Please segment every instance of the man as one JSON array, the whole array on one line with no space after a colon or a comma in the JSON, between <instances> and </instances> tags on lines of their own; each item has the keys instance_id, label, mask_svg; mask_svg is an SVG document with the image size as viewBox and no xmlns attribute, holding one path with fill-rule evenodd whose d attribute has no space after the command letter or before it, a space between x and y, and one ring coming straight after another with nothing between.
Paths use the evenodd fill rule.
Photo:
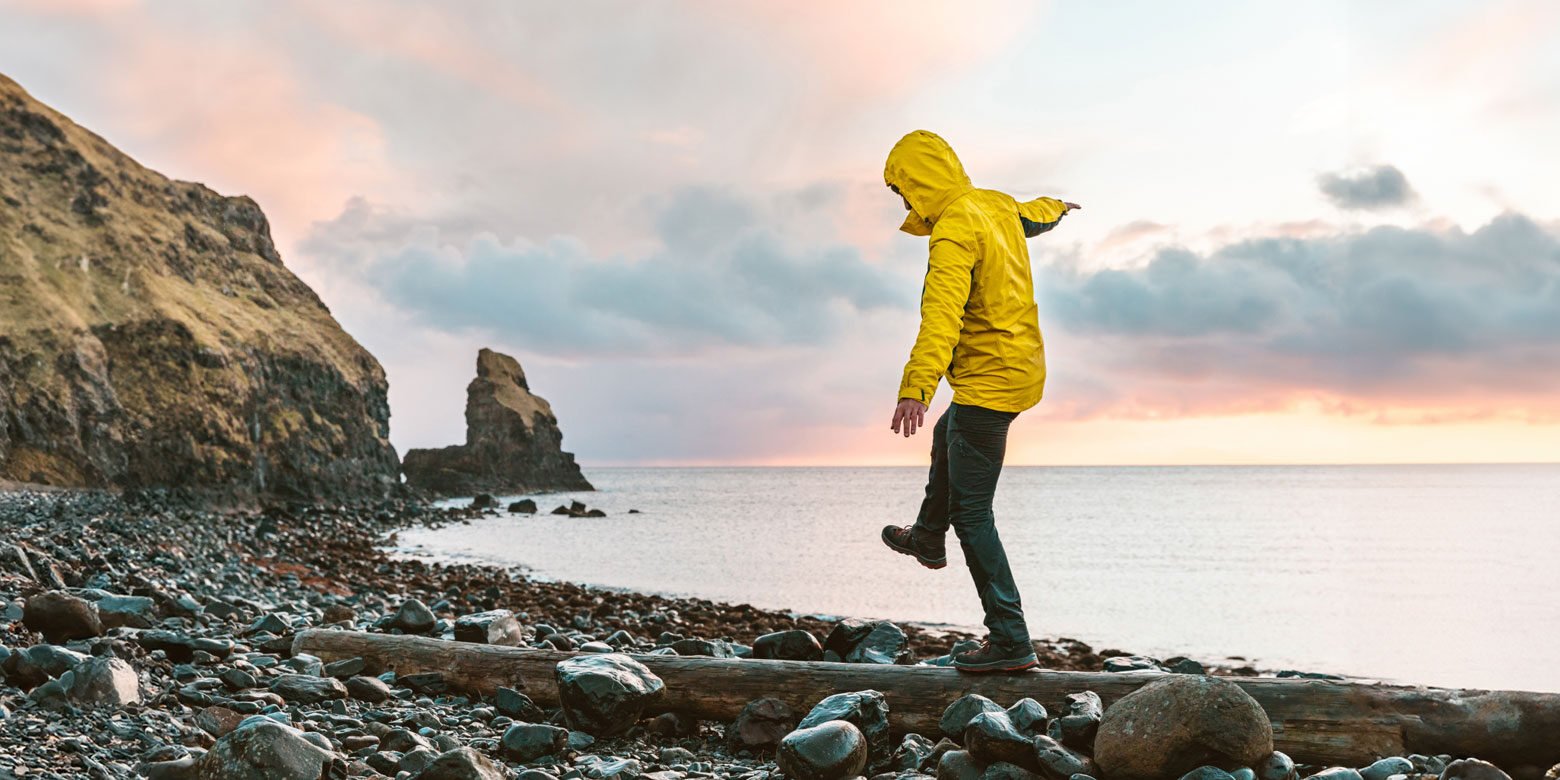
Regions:
<instances>
[{"instance_id":1,"label":"man","mask_svg":"<svg viewBox=\"0 0 1560 780\"><path fill-rule=\"evenodd\" d=\"M994 523L992 506L1010 422L1041 399L1046 373L1026 239L1053 228L1067 212L1081 206L1046 197L1023 203L1001 192L974 188L950 146L933 132L915 131L902 138L888 155L884 177L889 188L901 196L909 213L901 229L915 236L929 236L929 263L922 295L920 329L904 372L891 427L908 438L924 425L924 415L939 382L945 375L954 393L951 405L934 426L929 480L916 522L911 526L883 528L882 539L889 547L935 570L946 566L945 535L952 525L983 606L988 636L978 649L954 656L953 666L969 672L1011 672L1038 666L1015 582Z\"/></svg>"}]
</instances>

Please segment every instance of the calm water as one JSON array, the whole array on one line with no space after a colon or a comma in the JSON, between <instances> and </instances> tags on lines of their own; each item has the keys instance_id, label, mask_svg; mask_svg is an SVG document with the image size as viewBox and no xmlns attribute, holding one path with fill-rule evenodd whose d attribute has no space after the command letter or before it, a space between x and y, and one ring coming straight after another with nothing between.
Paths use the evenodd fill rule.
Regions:
<instances>
[{"instance_id":1,"label":"calm water","mask_svg":"<svg viewBox=\"0 0 1560 780\"><path fill-rule=\"evenodd\" d=\"M1560 690L1560 465L1531 466L1008 468L998 492L996 512L1035 635L1068 635L1101 647L1212 659L1241 655L1266 668L1300 668L1444 686ZM978 627L981 611L957 547L950 538L950 567L934 573L881 547L877 530L886 523L910 523L919 504L924 470L908 468L591 469L599 493L540 496L542 512L573 497L607 510L607 519L501 516L434 531L419 529L402 534L403 545L421 554L472 558L527 567L540 577L821 613Z\"/></svg>"}]
</instances>

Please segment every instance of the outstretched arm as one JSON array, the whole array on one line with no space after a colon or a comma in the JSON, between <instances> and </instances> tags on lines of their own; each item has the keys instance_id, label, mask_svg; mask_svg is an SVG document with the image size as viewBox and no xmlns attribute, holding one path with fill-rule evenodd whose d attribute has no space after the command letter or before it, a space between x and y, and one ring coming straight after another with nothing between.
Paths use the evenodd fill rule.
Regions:
<instances>
[{"instance_id":1,"label":"outstretched arm","mask_svg":"<svg viewBox=\"0 0 1560 780\"><path fill-rule=\"evenodd\" d=\"M921 322L916 341L904 371L891 429L908 437L924 423L924 413L950 362L961 331L964 311L969 299L975 255L970 247L953 237L934 236L930 246L930 258L921 301Z\"/></svg>"},{"instance_id":2,"label":"outstretched arm","mask_svg":"<svg viewBox=\"0 0 1560 780\"><path fill-rule=\"evenodd\" d=\"M1035 237L1055 227L1069 211L1083 208L1078 204L1047 197L1043 197L1019 204L1019 214L1026 237Z\"/></svg>"}]
</instances>

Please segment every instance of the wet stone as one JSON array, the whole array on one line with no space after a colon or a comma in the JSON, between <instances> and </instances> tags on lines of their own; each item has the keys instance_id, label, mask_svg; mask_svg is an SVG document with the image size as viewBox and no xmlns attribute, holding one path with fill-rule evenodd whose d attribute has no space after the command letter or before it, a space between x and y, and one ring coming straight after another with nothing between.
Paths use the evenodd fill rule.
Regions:
<instances>
[{"instance_id":1,"label":"wet stone","mask_svg":"<svg viewBox=\"0 0 1560 780\"><path fill-rule=\"evenodd\" d=\"M155 602L149 597L120 595L101 591L91 591L87 596L93 600L103 626L107 629L122 627L144 629L153 627L159 619Z\"/></svg>"},{"instance_id":2,"label":"wet stone","mask_svg":"<svg viewBox=\"0 0 1560 780\"><path fill-rule=\"evenodd\" d=\"M505 730L500 742L500 748L505 758L522 763L532 761L543 756L561 753L568 745L569 732L565 729L543 724L517 723Z\"/></svg>"},{"instance_id":3,"label":"wet stone","mask_svg":"<svg viewBox=\"0 0 1560 780\"><path fill-rule=\"evenodd\" d=\"M1002 708L990 699L979 694L966 694L955 701L946 708L939 722L939 728L943 735L956 741L962 741L966 727L975 716L987 712L1003 712Z\"/></svg>"},{"instance_id":4,"label":"wet stone","mask_svg":"<svg viewBox=\"0 0 1560 780\"><path fill-rule=\"evenodd\" d=\"M984 772L984 766L968 752L963 750L952 750L942 754L937 766L936 777L940 780L979 780Z\"/></svg>"},{"instance_id":5,"label":"wet stone","mask_svg":"<svg viewBox=\"0 0 1560 780\"><path fill-rule=\"evenodd\" d=\"M614 736L624 733L635 724L648 706L659 700L664 688L663 682L640 663L625 655L617 654L597 654L569 658L559 662L555 669L560 701L566 720L570 727L598 736Z\"/></svg>"},{"instance_id":6,"label":"wet stone","mask_svg":"<svg viewBox=\"0 0 1560 780\"><path fill-rule=\"evenodd\" d=\"M1306 780L1361 780L1361 776L1358 771L1352 768L1344 767L1331 767L1308 776Z\"/></svg>"},{"instance_id":7,"label":"wet stone","mask_svg":"<svg viewBox=\"0 0 1560 780\"><path fill-rule=\"evenodd\" d=\"M905 734L894 754L892 762L893 769L902 771L921 770L934 753L936 748L932 741L921 735L913 733Z\"/></svg>"},{"instance_id":8,"label":"wet stone","mask_svg":"<svg viewBox=\"0 0 1560 780\"><path fill-rule=\"evenodd\" d=\"M1208 766L1201 766L1183 775L1179 780L1233 780L1232 776L1227 772L1216 767Z\"/></svg>"},{"instance_id":9,"label":"wet stone","mask_svg":"<svg viewBox=\"0 0 1560 780\"><path fill-rule=\"evenodd\" d=\"M475 749L468 747L461 747L442 753L418 773L413 776L413 780L506 780L511 775L506 768L496 763Z\"/></svg>"},{"instance_id":10,"label":"wet stone","mask_svg":"<svg viewBox=\"0 0 1560 780\"><path fill-rule=\"evenodd\" d=\"M1045 733L1048 716L1046 709L1033 699L1027 697L1018 701L1005 711L1014 728L1020 733L1030 737Z\"/></svg>"},{"instance_id":11,"label":"wet stone","mask_svg":"<svg viewBox=\"0 0 1560 780\"><path fill-rule=\"evenodd\" d=\"M430 632L437 623L437 619L431 610L421 601L415 598L405 600L390 618L387 627L399 630L408 634L424 634Z\"/></svg>"},{"instance_id":12,"label":"wet stone","mask_svg":"<svg viewBox=\"0 0 1560 780\"><path fill-rule=\"evenodd\" d=\"M1256 771L1248 767L1240 767L1230 772L1231 777L1235 780L1257 780Z\"/></svg>"},{"instance_id":13,"label":"wet stone","mask_svg":"<svg viewBox=\"0 0 1560 780\"><path fill-rule=\"evenodd\" d=\"M512 612L503 608L461 616L455 620L454 627L454 638L458 641L492 645L519 646L523 644L523 637L520 624Z\"/></svg>"},{"instance_id":14,"label":"wet stone","mask_svg":"<svg viewBox=\"0 0 1560 780\"><path fill-rule=\"evenodd\" d=\"M506 510L511 513L536 514L538 510L536 502L532 499L523 499L510 503Z\"/></svg>"},{"instance_id":15,"label":"wet stone","mask_svg":"<svg viewBox=\"0 0 1560 780\"><path fill-rule=\"evenodd\" d=\"M269 685L269 689L289 702L303 704L316 704L324 701L346 697L348 692L345 686L334 678L295 674L284 674L273 680Z\"/></svg>"},{"instance_id":16,"label":"wet stone","mask_svg":"<svg viewBox=\"0 0 1560 780\"><path fill-rule=\"evenodd\" d=\"M358 676L346 679L344 686L347 696L354 700L372 703L380 703L392 698L393 692L388 684L376 677Z\"/></svg>"},{"instance_id":17,"label":"wet stone","mask_svg":"<svg viewBox=\"0 0 1560 780\"><path fill-rule=\"evenodd\" d=\"M1297 780L1298 776L1295 763L1286 753L1275 751L1256 766L1258 780Z\"/></svg>"},{"instance_id":18,"label":"wet stone","mask_svg":"<svg viewBox=\"0 0 1560 780\"><path fill-rule=\"evenodd\" d=\"M672 643L671 647L679 656L703 656L719 658L730 658L735 657L730 644L722 640L682 639Z\"/></svg>"},{"instance_id":19,"label":"wet stone","mask_svg":"<svg viewBox=\"0 0 1560 780\"><path fill-rule=\"evenodd\" d=\"M801 728L786 736L777 749L777 766L786 776L800 780L841 780L859 775L868 763L868 741L854 724L840 720L830 720L809 728Z\"/></svg>"},{"instance_id":20,"label":"wet stone","mask_svg":"<svg viewBox=\"0 0 1560 780\"><path fill-rule=\"evenodd\" d=\"M501 686L495 691L495 706L498 712L521 721L535 722L545 719L545 713L525 694L515 689Z\"/></svg>"},{"instance_id":21,"label":"wet stone","mask_svg":"<svg viewBox=\"0 0 1560 780\"><path fill-rule=\"evenodd\" d=\"M981 780L1044 780L1043 775L1020 766L1004 762L999 762L987 766L980 776Z\"/></svg>"},{"instance_id":22,"label":"wet stone","mask_svg":"<svg viewBox=\"0 0 1560 780\"><path fill-rule=\"evenodd\" d=\"M867 740L870 765L875 767L892 759L892 747L889 740L888 706L883 695L874 689L856 692L836 694L822 700L798 723L798 729L806 729L834 720L849 722L857 728Z\"/></svg>"},{"instance_id":23,"label":"wet stone","mask_svg":"<svg viewBox=\"0 0 1560 780\"><path fill-rule=\"evenodd\" d=\"M823 647L815 635L808 631L797 629L766 634L757 638L752 645L752 658L759 659L789 660L798 661L820 661L823 656Z\"/></svg>"},{"instance_id":24,"label":"wet stone","mask_svg":"<svg viewBox=\"0 0 1560 780\"><path fill-rule=\"evenodd\" d=\"M1359 770L1361 777L1365 780L1384 780L1393 775L1401 774L1405 775L1414 772L1413 764L1407 759L1402 757L1387 757L1374 762L1368 766Z\"/></svg>"},{"instance_id":25,"label":"wet stone","mask_svg":"<svg viewBox=\"0 0 1560 780\"><path fill-rule=\"evenodd\" d=\"M844 661L850 663L896 664L904 662L909 654L908 639L903 630L890 621L879 621L872 625L871 631L847 653L843 657Z\"/></svg>"},{"instance_id":26,"label":"wet stone","mask_svg":"<svg viewBox=\"0 0 1560 780\"><path fill-rule=\"evenodd\" d=\"M1006 712L1000 710L996 712L983 712L972 718L966 727L963 742L967 750L979 761L985 764L1005 762L1032 768L1036 766L1032 739L1015 729Z\"/></svg>"},{"instance_id":27,"label":"wet stone","mask_svg":"<svg viewBox=\"0 0 1560 780\"><path fill-rule=\"evenodd\" d=\"M213 706L202 709L196 713L193 720L194 724L213 737L220 738L235 730L245 718L243 714L222 706Z\"/></svg>"},{"instance_id":28,"label":"wet stone","mask_svg":"<svg viewBox=\"0 0 1560 780\"><path fill-rule=\"evenodd\" d=\"M360 674L366 669L366 661L360 657L354 657L323 664L320 674L344 680Z\"/></svg>"},{"instance_id":29,"label":"wet stone","mask_svg":"<svg viewBox=\"0 0 1560 780\"><path fill-rule=\"evenodd\" d=\"M1095 738L1104 710L1102 701L1096 693L1089 691L1067 695L1067 712L1061 715L1051 722L1047 733L1051 738L1072 749L1092 752Z\"/></svg>"},{"instance_id":30,"label":"wet stone","mask_svg":"<svg viewBox=\"0 0 1560 780\"><path fill-rule=\"evenodd\" d=\"M1172 673L1195 675L1202 675L1207 673L1203 664L1194 660L1180 656L1176 656L1165 660L1162 667Z\"/></svg>"},{"instance_id":31,"label":"wet stone","mask_svg":"<svg viewBox=\"0 0 1560 780\"><path fill-rule=\"evenodd\" d=\"M331 755L307 739L298 730L266 718L251 718L243 723L240 727L221 739L198 761L197 775L204 778L222 778L226 780L319 780L331 759Z\"/></svg>"},{"instance_id":32,"label":"wet stone","mask_svg":"<svg viewBox=\"0 0 1560 780\"><path fill-rule=\"evenodd\" d=\"M1106 659L1102 665L1105 672L1125 672L1151 670L1157 671L1161 668L1155 659L1143 656L1119 656Z\"/></svg>"},{"instance_id":33,"label":"wet stone","mask_svg":"<svg viewBox=\"0 0 1560 780\"><path fill-rule=\"evenodd\" d=\"M1050 737L1041 735L1034 738L1033 747L1036 761L1042 773L1049 777L1069 777L1077 775L1099 776L1100 772L1093 759L1083 753L1070 749Z\"/></svg>"},{"instance_id":34,"label":"wet stone","mask_svg":"<svg viewBox=\"0 0 1560 780\"><path fill-rule=\"evenodd\" d=\"M767 752L774 749L785 736L796 727L798 720L797 714L785 702L772 698L761 698L749 702L738 715L726 732L728 744L733 751L748 750L759 752Z\"/></svg>"}]
</instances>

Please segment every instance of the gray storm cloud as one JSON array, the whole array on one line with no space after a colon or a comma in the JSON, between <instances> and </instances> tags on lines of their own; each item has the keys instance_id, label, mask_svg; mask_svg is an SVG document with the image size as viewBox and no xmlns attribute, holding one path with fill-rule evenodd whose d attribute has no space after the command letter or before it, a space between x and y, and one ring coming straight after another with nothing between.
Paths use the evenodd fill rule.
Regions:
<instances>
[{"instance_id":1,"label":"gray storm cloud","mask_svg":"<svg viewBox=\"0 0 1560 780\"><path fill-rule=\"evenodd\" d=\"M1247 240L1202 255L1181 249L1161 250L1144 267L1086 272L1058 265L1039 269L1044 317L1071 335L1104 342L1116 381L1100 384L1130 389L1134 381L1196 379L1221 400L1299 390L1436 402L1483 389L1527 396L1538 404L1560 388L1560 244L1560 238L1525 216L1509 213L1472 232L1380 227L1364 232L1317 238Z\"/></svg>"},{"instance_id":2,"label":"gray storm cloud","mask_svg":"<svg viewBox=\"0 0 1560 780\"><path fill-rule=\"evenodd\" d=\"M1405 205L1415 200L1415 194L1402 170L1390 165L1379 165L1354 171L1325 173L1318 177L1317 184L1324 196L1337 206L1349 209L1383 209Z\"/></svg>"},{"instance_id":3,"label":"gray storm cloud","mask_svg":"<svg viewBox=\"0 0 1560 780\"><path fill-rule=\"evenodd\" d=\"M728 345L753 347L831 343L847 319L860 311L912 309L908 286L865 260L851 246L788 237L759 205L715 188L689 188L676 192L654 218L659 248L643 256L599 258L577 238L504 242L486 233L452 238L430 224L381 212L358 200L333 222L317 225L302 247L307 255L339 268L351 268L390 302L442 330L482 329L514 339L533 351L552 354L685 353L705 346Z\"/></svg>"}]
</instances>

